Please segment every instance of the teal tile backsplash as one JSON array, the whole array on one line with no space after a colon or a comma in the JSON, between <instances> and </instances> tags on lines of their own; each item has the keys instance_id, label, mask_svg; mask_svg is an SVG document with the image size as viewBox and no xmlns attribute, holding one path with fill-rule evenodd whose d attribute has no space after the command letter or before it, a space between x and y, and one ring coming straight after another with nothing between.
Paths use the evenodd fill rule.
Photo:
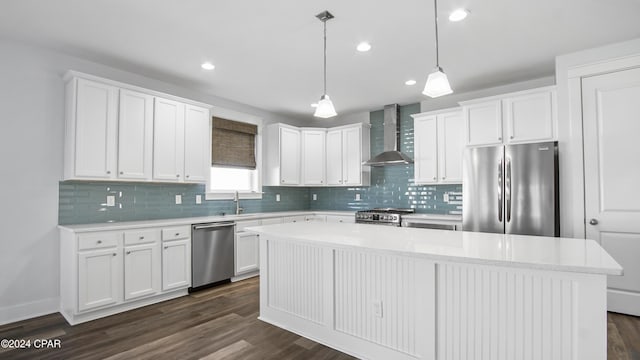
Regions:
<instances>
[{"instance_id":1,"label":"teal tile backsplash","mask_svg":"<svg viewBox=\"0 0 640 360\"><path fill-rule=\"evenodd\" d=\"M204 201L205 186L200 184L174 184L66 181L59 184L59 224L81 224L205 216L234 213L236 204L230 200ZM358 210L376 207L390 207L413 208L419 213L461 214L462 198L462 188L460 184L419 186L413 184L413 165L404 166L374 167L371 174L371 187L263 187L263 200L241 200L241 205L247 213L307 210ZM409 115L420 112L419 103L400 107L401 135L401 150L413 157L413 120ZM383 110L370 113L371 129L371 154L376 155L383 150ZM114 207L106 207L106 195L115 195L116 203ZM174 197L178 194L182 195L182 205L176 205ZM203 195L203 204L195 204L196 195ZM275 202L276 193L281 195L281 201ZM317 200L312 200L312 194L317 194ZM449 198L449 202L444 201L445 193ZM355 200L357 193L361 200Z\"/></svg>"}]
</instances>

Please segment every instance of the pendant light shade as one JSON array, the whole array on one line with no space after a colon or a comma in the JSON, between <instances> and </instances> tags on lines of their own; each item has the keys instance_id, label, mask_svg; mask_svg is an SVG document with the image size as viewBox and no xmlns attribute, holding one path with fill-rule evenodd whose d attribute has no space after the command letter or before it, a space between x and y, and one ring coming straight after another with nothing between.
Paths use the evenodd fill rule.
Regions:
<instances>
[{"instance_id":1,"label":"pendant light shade","mask_svg":"<svg viewBox=\"0 0 640 360\"><path fill-rule=\"evenodd\" d=\"M328 95L322 95L314 114L315 117L326 118L333 117L337 115L333 104Z\"/></svg>"},{"instance_id":2,"label":"pendant light shade","mask_svg":"<svg viewBox=\"0 0 640 360\"><path fill-rule=\"evenodd\" d=\"M335 108L326 91L327 84L326 75L326 70L327 66L326 55L327 42L326 37L326 21L327 21L335 17L327 11L325 11L315 16L324 23L324 28L324 91L322 95L314 113L314 117L324 118L328 118L333 117L337 115Z\"/></svg>"},{"instance_id":3,"label":"pendant light shade","mask_svg":"<svg viewBox=\"0 0 640 360\"><path fill-rule=\"evenodd\" d=\"M434 0L435 31L436 66L433 72L429 74L423 93L423 94L433 98L453 93L447 77L443 70L439 65L439 52L438 29L437 4L437 0Z\"/></svg>"},{"instance_id":4,"label":"pendant light shade","mask_svg":"<svg viewBox=\"0 0 640 360\"><path fill-rule=\"evenodd\" d=\"M434 98L452 93L453 91L450 86L447 76L440 67L437 67L428 77L425 87L423 91L423 94L428 96Z\"/></svg>"}]
</instances>

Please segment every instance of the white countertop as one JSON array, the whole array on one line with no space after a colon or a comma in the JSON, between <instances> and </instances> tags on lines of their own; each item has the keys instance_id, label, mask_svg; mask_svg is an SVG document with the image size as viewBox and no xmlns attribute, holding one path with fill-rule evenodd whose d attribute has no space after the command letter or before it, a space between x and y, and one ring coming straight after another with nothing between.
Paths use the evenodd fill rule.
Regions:
<instances>
[{"instance_id":1,"label":"white countertop","mask_svg":"<svg viewBox=\"0 0 640 360\"><path fill-rule=\"evenodd\" d=\"M230 221L237 221L263 219L283 217L311 215L322 215L354 216L355 212L351 211L288 211L286 212L250 213L237 215L233 214L229 215L221 215L202 217L179 218L154 220L134 221L89 224L63 225L57 226L62 229L72 231L77 233L86 232L134 229L136 228L159 227L177 226L204 223Z\"/></svg>"},{"instance_id":2,"label":"white countertop","mask_svg":"<svg viewBox=\"0 0 640 360\"><path fill-rule=\"evenodd\" d=\"M366 224L349 224L341 223L330 226L320 223L312 223L304 222L252 227L244 229L267 236L320 243L338 247L356 247L420 257L438 260L554 271L564 271L597 274L622 275L622 267L598 244L592 240L471 232L392 227Z\"/></svg>"}]
</instances>

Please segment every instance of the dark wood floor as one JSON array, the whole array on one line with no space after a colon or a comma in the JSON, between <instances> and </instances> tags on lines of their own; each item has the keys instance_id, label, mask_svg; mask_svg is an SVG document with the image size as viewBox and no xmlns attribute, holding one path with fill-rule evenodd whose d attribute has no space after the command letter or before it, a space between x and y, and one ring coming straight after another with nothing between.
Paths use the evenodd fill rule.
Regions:
<instances>
[{"instance_id":1,"label":"dark wood floor","mask_svg":"<svg viewBox=\"0 0 640 360\"><path fill-rule=\"evenodd\" d=\"M0 326L0 339L61 339L61 349L0 350L0 359L232 359L354 359L349 356L258 320L258 279L255 278L203 291L184 297L71 327L58 313L7 325ZM640 360L640 318L611 313L608 316L608 359L619 359Z\"/></svg>"}]
</instances>

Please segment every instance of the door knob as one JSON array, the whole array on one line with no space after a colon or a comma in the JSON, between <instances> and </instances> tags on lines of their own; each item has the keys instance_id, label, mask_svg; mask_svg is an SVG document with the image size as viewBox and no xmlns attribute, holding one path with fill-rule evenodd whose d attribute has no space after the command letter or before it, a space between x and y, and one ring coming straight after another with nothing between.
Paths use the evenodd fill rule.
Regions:
<instances>
[{"instance_id":1,"label":"door knob","mask_svg":"<svg viewBox=\"0 0 640 360\"><path fill-rule=\"evenodd\" d=\"M598 220L594 218L592 218L591 220L590 218L589 224L592 225L596 225L598 224Z\"/></svg>"}]
</instances>

